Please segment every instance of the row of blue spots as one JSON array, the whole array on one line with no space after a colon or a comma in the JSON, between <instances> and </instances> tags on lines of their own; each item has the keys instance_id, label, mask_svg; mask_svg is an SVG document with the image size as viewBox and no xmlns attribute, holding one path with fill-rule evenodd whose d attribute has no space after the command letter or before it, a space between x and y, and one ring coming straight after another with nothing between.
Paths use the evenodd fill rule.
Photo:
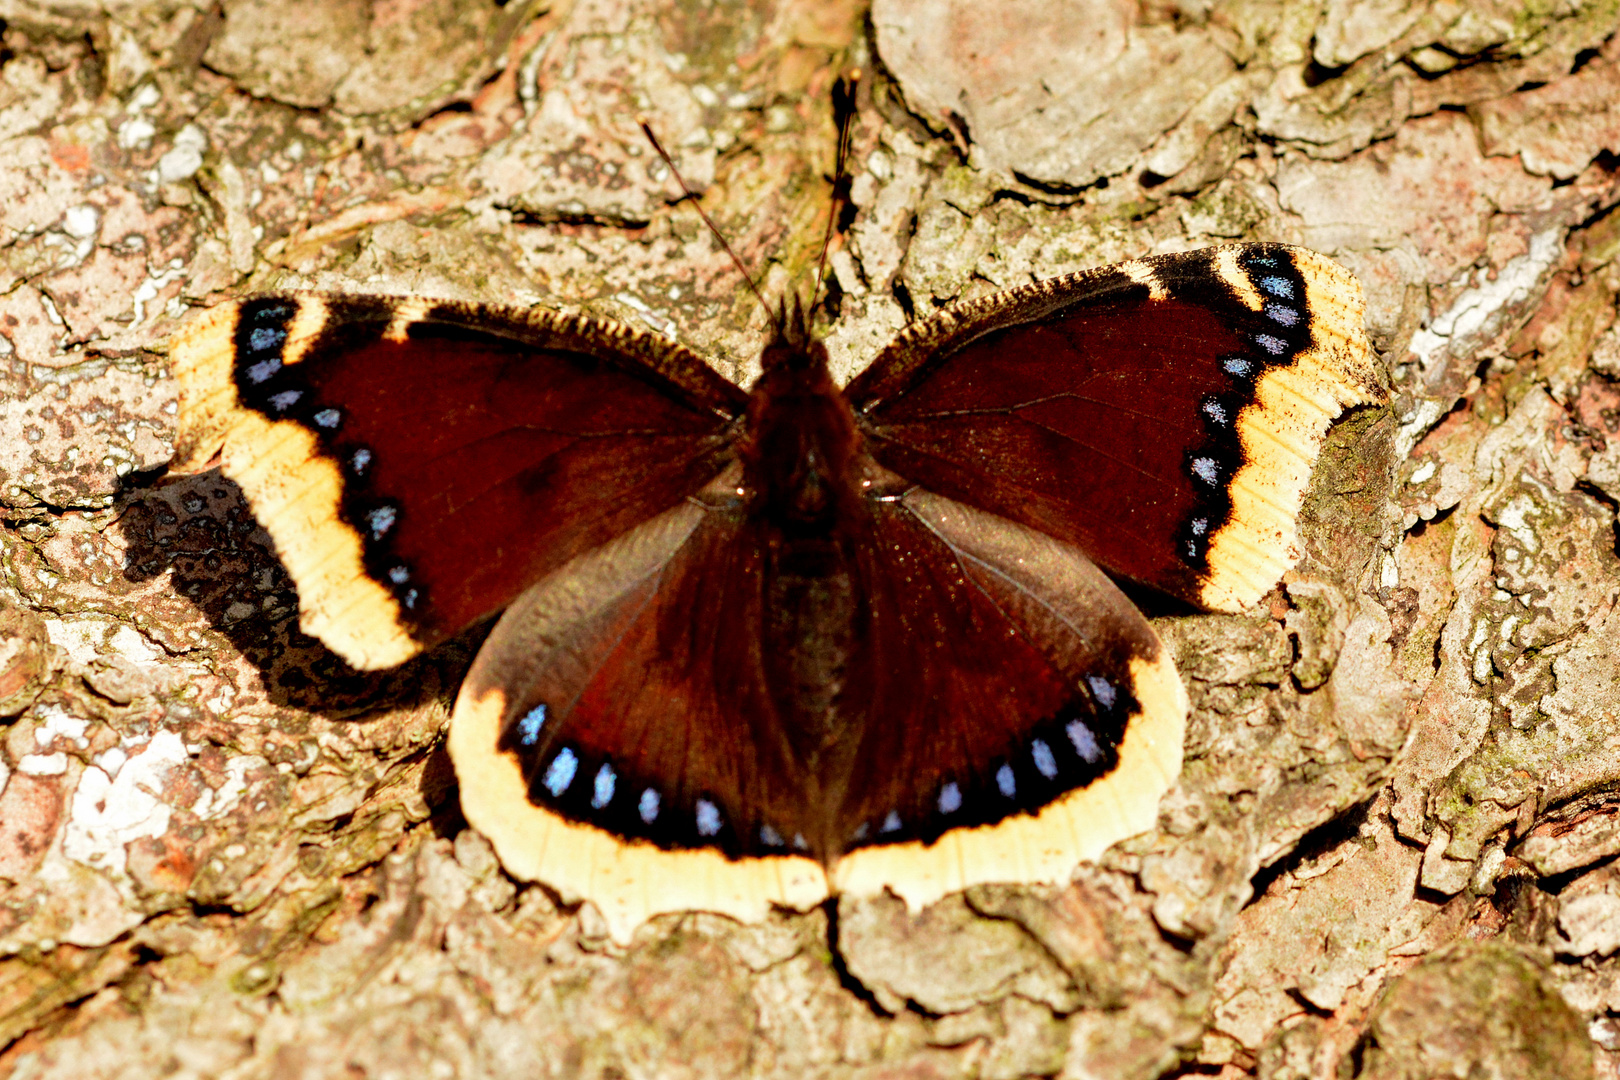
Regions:
<instances>
[{"instance_id":1,"label":"row of blue spots","mask_svg":"<svg viewBox=\"0 0 1620 1080\"><path fill-rule=\"evenodd\" d=\"M274 377L283 367L282 354L288 337L285 324L294 312L293 305L283 301L259 301L246 304L241 315L246 332L245 337L238 337L239 346L245 354L242 358L246 363L244 374L249 382L255 385L262 384Z\"/></svg>"},{"instance_id":2,"label":"row of blue spots","mask_svg":"<svg viewBox=\"0 0 1620 1080\"><path fill-rule=\"evenodd\" d=\"M244 334L238 338L246 363L244 374L249 383L262 384L274 378L285 366L283 353L288 337L284 323L294 314L295 307L287 302L249 303L242 311ZM361 524L371 542L381 540L398 523L399 507L393 504L381 504L363 513ZM271 393L265 401L276 413L286 413L306 397L306 389L290 388ZM343 410L326 406L314 412L310 419L316 428L329 432L337 430L345 420ZM358 479L365 475L373 461L373 452L363 446L349 452L346 462L349 474ZM405 587L412 574L405 565L395 565L386 571L387 579L396 587ZM403 608L414 610L420 599L420 589L408 588L399 594Z\"/></svg>"},{"instance_id":3,"label":"row of blue spots","mask_svg":"<svg viewBox=\"0 0 1620 1080\"><path fill-rule=\"evenodd\" d=\"M580 762L578 756L571 748L563 747L554 756L543 774L541 783L554 798L561 798L576 779ZM606 809L616 797L618 776L611 764L603 763L593 777L591 805L594 810ZM716 837L725 825L718 805L705 797L696 801L694 823L699 836ZM538 741L541 729L547 717L547 708L542 704L531 710L518 721L519 741L525 746L532 746ZM645 824L651 825L658 819L661 809L661 797L657 790L649 787L643 790L637 802L637 813ZM802 839L795 837L798 846L803 846Z\"/></svg>"},{"instance_id":4,"label":"row of blue spots","mask_svg":"<svg viewBox=\"0 0 1620 1080\"><path fill-rule=\"evenodd\" d=\"M1294 283L1288 278L1278 274L1266 274L1259 277L1256 283L1260 290L1277 299L1297 302L1298 298ZM1282 326L1292 328L1302 320L1299 308L1269 300L1263 304L1263 314ZM1275 336L1262 333L1255 335L1256 343L1273 355L1279 356L1288 350L1287 343ZM1269 257L1256 257L1248 260L1250 266L1277 267L1276 259Z\"/></svg>"},{"instance_id":5,"label":"row of blue spots","mask_svg":"<svg viewBox=\"0 0 1620 1080\"><path fill-rule=\"evenodd\" d=\"M392 504L384 503L364 512L363 519L371 541L380 541L398 522L399 508ZM374 459L373 452L367 447L358 447L351 451L347 460L349 471L356 479L364 477ZM338 408L324 408L314 413L312 420L317 427L330 431L338 428L343 420L343 414ZM390 583L396 586L404 586L410 579L409 567L397 564L385 571ZM420 589L410 588L399 594L402 605L408 610L414 610L420 598ZM297 390L273 396L270 400L279 410L283 410L300 396ZM290 399L284 404L280 402L282 398Z\"/></svg>"},{"instance_id":6,"label":"row of blue spots","mask_svg":"<svg viewBox=\"0 0 1620 1080\"><path fill-rule=\"evenodd\" d=\"M1280 268L1278 258L1270 256L1247 256L1244 261L1256 286L1267 295L1262 304L1262 313L1281 327L1294 328L1303 320L1298 308L1277 301L1299 301L1298 288L1293 280L1278 273L1258 274L1256 267ZM1214 438L1221 439L1230 436L1236 418L1232 407L1215 396L1208 396L1200 402L1200 411L1214 430ZM1216 455L1206 454L1189 459L1187 467L1193 478L1217 493L1224 483L1226 470ZM1191 519L1181 540L1185 558L1194 563L1203 558L1213 518L1206 515ZM1224 372L1235 379L1249 381L1258 375L1264 362L1247 356L1233 354L1221 357L1218 362ZM1293 351L1293 346L1280 335L1264 332L1250 334L1252 342L1272 358L1284 358Z\"/></svg>"},{"instance_id":7,"label":"row of blue spots","mask_svg":"<svg viewBox=\"0 0 1620 1080\"><path fill-rule=\"evenodd\" d=\"M552 758L541 777L541 785L555 798L561 798L578 777L581 761L574 749L563 746ZM1091 727L1077 718L1064 724L1064 732L1077 755L1088 764L1095 765L1104 758L1104 750ZM590 805L595 810L607 809L618 793L618 774L606 761L597 770L592 783ZM706 797L695 802L694 825L699 836L715 837L724 829L724 820L717 804ZM527 747L536 745L549 715L546 704L539 704L520 717L515 726L520 744ZM1055 780L1060 772L1057 756L1046 741L1037 737L1030 742L1030 760L1037 772L1048 780ZM1086 676L1085 683L1096 703L1106 711L1118 703L1118 687L1102 676ZM953 815L964 806L964 794L956 780L943 783L935 800L940 814ZM641 820L650 826L659 818L662 800L656 788L644 788L636 805ZM1011 764L1000 764L994 776L999 792L1009 800L1017 796L1017 779ZM782 833L768 824L760 827L759 838L766 847L785 847L786 841ZM890 810L878 827L881 834L894 834L904 827L898 811ZM794 834L793 847L802 849L807 846L801 834ZM864 824L854 833L857 841L865 839L869 828Z\"/></svg>"},{"instance_id":8,"label":"row of blue spots","mask_svg":"<svg viewBox=\"0 0 1620 1080\"><path fill-rule=\"evenodd\" d=\"M1065 725L1065 733L1079 756L1088 764L1094 765L1103 759L1104 751L1091 727L1076 718ZM1056 779L1059 772L1057 758L1050 745L1042 739L1031 740L1031 759L1037 771L1048 780ZM963 796L958 782L948 781L941 786L937 799L940 814L949 815L959 811L963 804ZM1086 680L1094 698L1104 709L1111 709L1117 701L1117 688L1106 679L1098 676L1088 676ZM1012 799L1017 795L1016 775L1010 764L1002 763L994 774L998 790L1005 798ZM904 823L896 811L889 811L878 831L884 834L898 832ZM855 841L865 840L869 828L863 823L854 834ZM771 836L781 839L773 830L769 830Z\"/></svg>"},{"instance_id":9,"label":"row of blue spots","mask_svg":"<svg viewBox=\"0 0 1620 1080\"><path fill-rule=\"evenodd\" d=\"M363 518L371 542L379 541L398 523L399 507L390 503L382 503L365 512ZM348 461L350 472L357 478L363 477L373 460L372 450L361 446L351 452ZM385 572L392 585L403 586L409 581L411 574L409 568L397 563ZM315 414L314 421L321 427L334 427L342 421L341 413L335 409L325 409ZM420 598L420 590L411 587L400 594L400 601L407 610L414 610Z\"/></svg>"},{"instance_id":10,"label":"row of blue spots","mask_svg":"<svg viewBox=\"0 0 1620 1080\"><path fill-rule=\"evenodd\" d=\"M287 339L286 331L278 326L268 327L256 327L248 333L247 348L250 357L269 354L247 365L245 373L250 382L261 385L272 377L282 368L281 351ZM258 314L273 314L273 309Z\"/></svg>"}]
</instances>

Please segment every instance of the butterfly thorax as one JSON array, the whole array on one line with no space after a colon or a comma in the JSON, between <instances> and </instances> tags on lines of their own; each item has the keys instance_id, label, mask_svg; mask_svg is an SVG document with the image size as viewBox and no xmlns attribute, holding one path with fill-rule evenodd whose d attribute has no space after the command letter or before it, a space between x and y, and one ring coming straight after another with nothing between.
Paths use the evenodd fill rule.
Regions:
<instances>
[{"instance_id":1,"label":"butterfly thorax","mask_svg":"<svg viewBox=\"0 0 1620 1080\"><path fill-rule=\"evenodd\" d=\"M829 372L824 344L797 336L789 321L762 355L763 372L751 391L742 455L746 482L754 512L789 537L826 538L852 527L861 515L861 438L850 406Z\"/></svg>"}]
</instances>

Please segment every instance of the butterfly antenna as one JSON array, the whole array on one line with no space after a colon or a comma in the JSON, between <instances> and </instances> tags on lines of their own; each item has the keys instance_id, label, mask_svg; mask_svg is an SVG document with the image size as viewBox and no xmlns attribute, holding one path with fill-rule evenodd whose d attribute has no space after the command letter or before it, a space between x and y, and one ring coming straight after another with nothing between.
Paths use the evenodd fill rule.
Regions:
<instances>
[{"instance_id":1,"label":"butterfly antenna","mask_svg":"<svg viewBox=\"0 0 1620 1080\"><path fill-rule=\"evenodd\" d=\"M812 306L821 293L828 254L835 224L848 197L849 180L848 165L855 114L856 93L861 75L859 68L851 71L837 80L832 91L835 124L838 132L833 181L833 190L828 219L819 257L814 289L811 299Z\"/></svg>"},{"instance_id":2,"label":"butterfly antenna","mask_svg":"<svg viewBox=\"0 0 1620 1080\"><path fill-rule=\"evenodd\" d=\"M749 289L771 319L777 318L764 298L746 267L702 206L697 194L693 192L681 175L671 156L662 145L645 117L638 117L636 122L654 149L670 170L684 194L690 201L711 233L722 247L742 275Z\"/></svg>"}]
</instances>

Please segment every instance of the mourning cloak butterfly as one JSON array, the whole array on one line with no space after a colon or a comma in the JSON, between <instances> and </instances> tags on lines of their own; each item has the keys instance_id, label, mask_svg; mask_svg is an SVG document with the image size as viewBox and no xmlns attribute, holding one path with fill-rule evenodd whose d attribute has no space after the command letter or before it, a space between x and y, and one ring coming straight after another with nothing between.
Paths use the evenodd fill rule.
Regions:
<instances>
[{"instance_id":1,"label":"mourning cloak butterfly","mask_svg":"<svg viewBox=\"0 0 1620 1080\"><path fill-rule=\"evenodd\" d=\"M177 469L205 468L217 453L270 533L301 595L301 625L358 668L390 667L504 608L459 693L448 736L466 814L514 874L596 902L620 939L653 914L698 908L758 919L772 903L805 907L834 892L894 891L915 906L978 881L1065 881L1077 862L1155 824L1158 800L1179 773L1186 698L1166 647L1101 568L1206 608L1231 612L1256 603L1295 558L1295 520L1328 424L1346 407L1386 399L1363 333L1360 287L1325 257L1291 246L1252 243L1165 255L1079 273L956 304L909 326L847 387L836 386L799 305L784 309L753 389L743 392L682 346L602 320L483 304L293 294L230 302L201 314L172 344L182 395Z\"/></svg>"}]
</instances>

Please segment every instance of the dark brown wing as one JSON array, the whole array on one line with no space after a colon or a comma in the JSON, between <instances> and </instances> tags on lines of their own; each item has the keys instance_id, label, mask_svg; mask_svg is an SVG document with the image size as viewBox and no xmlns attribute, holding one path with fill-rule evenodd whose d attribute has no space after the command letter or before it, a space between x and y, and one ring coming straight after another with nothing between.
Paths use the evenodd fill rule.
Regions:
<instances>
[{"instance_id":1,"label":"dark brown wing","mask_svg":"<svg viewBox=\"0 0 1620 1080\"><path fill-rule=\"evenodd\" d=\"M1387 399L1366 341L1360 288L1352 276L1319 254L1283 245L1253 243L1168 255L1088 271L958 305L906 329L848 389L873 454L883 465L923 487L1078 544L1104 567L1200 605L1237 610L1257 601L1296 558L1294 522L1328 423L1347 406Z\"/></svg>"},{"instance_id":2,"label":"dark brown wing","mask_svg":"<svg viewBox=\"0 0 1620 1080\"><path fill-rule=\"evenodd\" d=\"M1153 827L1160 798L1179 774L1187 702L1172 660L1140 612L1079 549L1018 524L915 488L901 500L880 505L874 545L864 553L872 622L850 681L851 696L862 702L865 721L843 809L858 846L835 867L837 888L864 895L886 887L916 906L980 881L1063 882L1079 861L1094 858L1115 842Z\"/></svg>"},{"instance_id":3,"label":"dark brown wing","mask_svg":"<svg viewBox=\"0 0 1620 1080\"><path fill-rule=\"evenodd\" d=\"M740 516L706 509L694 501L678 506L580 557L532 587L502 616L464 681L452 715L449 741L467 821L489 837L510 873L595 902L620 941L653 914L706 909L758 921L774 903L807 908L825 898L828 884L820 864L784 848L775 858L733 859L756 835L739 824L758 815L759 803L800 797L768 731L773 716L748 706L762 704L758 551L740 540L748 525Z\"/></svg>"},{"instance_id":4,"label":"dark brown wing","mask_svg":"<svg viewBox=\"0 0 1620 1080\"><path fill-rule=\"evenodd\" d=\"M795 749L769 654L770 529L722 499L734 480L713 485L708 509L689 503L577 560L531 590L503 616L466 680L452 720L451 745L468 820L490 837L510 870L597 901L620 937L657 912L701 908L756 919L770 903L813 904L827 892L826 864L840 888L865 894L887 887L917 904L982 880L1060 881L1083 859L1153 824L1158 798L1178 773L1185 704L1173 665L1141 615L1079 551L1012 523L922 492L870 503L870 529L849 547L844 571L854 592L846 672L833 709L848 736L814 761Z\"/></svg>"},{"instance_id":5,"label":"dark brown wing","mask_svg":"<svg viewBox=\"0 0 1620 1080\"><path fill-rule=\"evenodd\" d=\"M304 628L359 668L389 667L507 605L522 589L576 555L679 503L718 472L729 450L728 427L747 397L685 349L611 324L536 311L413 300L266 296L210 309L175 340L172 362L181 386L179 468L202 468L222 448L224 472L241 486L298 587Z\"/></svg>"}]
</instances>

